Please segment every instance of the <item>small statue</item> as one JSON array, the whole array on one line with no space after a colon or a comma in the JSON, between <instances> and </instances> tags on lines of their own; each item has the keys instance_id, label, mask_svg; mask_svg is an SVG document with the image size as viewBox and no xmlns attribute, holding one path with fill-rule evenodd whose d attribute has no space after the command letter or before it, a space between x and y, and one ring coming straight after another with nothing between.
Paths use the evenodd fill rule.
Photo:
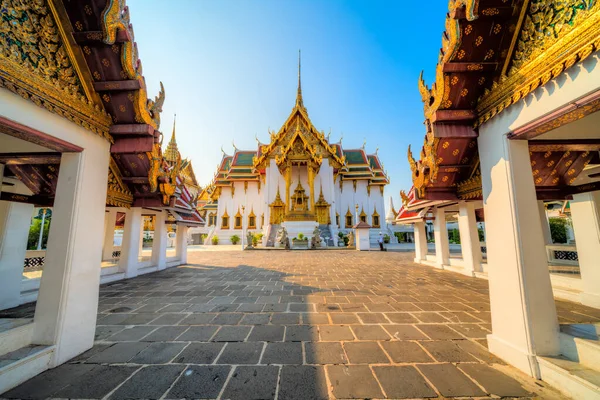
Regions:
<instances>
[{"instance_id":1,"label":"small statue","mask_svg":"<svg viewBox=\"0 0 600 400\"><path fill-rule=\"evenodd\" d=\"M275 243L278 245L275 247L282 247L289 248L289 244L288 235L286 230L283 226L277 231Z\"/></svg>"},{"instance_id":2,"label":"small statue","mask_svg":"<svg viewBox=\"0 0 600 400\"><path fill-rule=\"evenodd\" d=\"M248 231L247 234L247 247L249 248L253 248L253 244L254 234L250 231Z\"/></svg>"},{"instance_id":3,"label":"small statue","mask_svg":"<svg viewBox=\"0 0 600 400\"><path fill-rule=\"evenodd\" d=\"M355 245L355 240L353 231L351 230L347 235L349 240L348 243L348 247L354 247Z\"/></svg>"},{"instance_id":4,"label":"small statue","mask_svg":"<svg viewBox=\"0 0 600 400\"><path fill-rule=\"evenodd\" d=\"M318 227L315 227L314 232L313 230L313 235L311 239L311 248L323 247L322 246L322 239L320 235L320 231Z\"/></svg>"}]
</instances>

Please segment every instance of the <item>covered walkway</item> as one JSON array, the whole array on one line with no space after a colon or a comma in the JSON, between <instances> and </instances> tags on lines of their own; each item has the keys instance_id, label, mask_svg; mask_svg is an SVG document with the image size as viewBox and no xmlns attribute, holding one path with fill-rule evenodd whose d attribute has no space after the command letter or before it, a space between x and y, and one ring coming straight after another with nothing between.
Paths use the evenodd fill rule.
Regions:
<instances>
[{"instance_id":1,"label":"covered walkway","mask_svg":"<svg viewBox=\"0 0 600 400\"><path fill-rule=\"evenodd\" d=\"M487 352L486 335L491 332L488 281L414 264L412 253L349 252L345 251L310 252L256 251L215 252L189 252L188 265L102 286L100 290L99 312L95 347L68 363L39 375L0 397L13 398L200 398L262 399L476 397L490 396L563 398L544 383L536 381ZM600 322L600 310L572 303L556 301L560 323Z\"/></svg>"}]
</instances>

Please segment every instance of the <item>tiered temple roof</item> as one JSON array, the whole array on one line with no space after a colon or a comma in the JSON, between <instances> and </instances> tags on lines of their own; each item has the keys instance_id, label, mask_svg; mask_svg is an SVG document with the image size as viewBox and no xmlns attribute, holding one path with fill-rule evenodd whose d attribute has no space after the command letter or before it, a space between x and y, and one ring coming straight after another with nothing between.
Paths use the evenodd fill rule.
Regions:
<instances>
[{"instance_id":1,"label":"tiered temple roof","mask_svg":"<svg viewBox=\"0 0 600 400\"><path fill-rule=\"evenodd\" d=\"M0 59L0 84L16 93L104 138L111 143L111 156L108 177L107 205L125 207L134 206L194 210L196 195L186 196L185 192L198 186L189 162L181 159L173 133L172 142L164 156L161 147L160 116L165 98L163 85L157 97L149 99L128 10L124 0L89 0L58 2L43 0L32 2L7 0L6 8L19 11L10 15L6 13L6 30L0 39L0 48L10 49L12 55L3 53ZM54 198L61 154L55 154L44 159L12 161L7 173L18 177L34 195L2 199L31 202L40 205L51 206ZM40 143L58 152L70 150L57 143ZM25 31L28 39L26 47L21 39ZM16 129L12 136L20 137Z\"/></svg>"},{"instance_id":2,"label":"tiered temple roof","mask_svg":"<svg viewBox=\"0 0 600 400\"><path fill-rule=\"evenodd\" d=\"M419 87L424 105L426 133L419 160L415 160L409 147L408 156L416 198L422 199L475 200L482 198L477 140L479 126L507 107L516 102L575 63L585 58L600 47L598 43L588 39L600 21L600 2L566 1L555 7L554 2L490 0L452 0L449 4L445 30L433 85L429 88L421 77ZM598 143L587 143L583 140L562 143L538 140L529 142L531 160L538 199L564 198L583 189L571 185L587 164L598 164ZM584 99L572 109L562 111L559 122L568 123L598 109L598 99ZM529 125L512 134L512 139L532 139L556 127L549 122ZM563 51L568 42L569 51Z\"/></svg>"}]
</instances>

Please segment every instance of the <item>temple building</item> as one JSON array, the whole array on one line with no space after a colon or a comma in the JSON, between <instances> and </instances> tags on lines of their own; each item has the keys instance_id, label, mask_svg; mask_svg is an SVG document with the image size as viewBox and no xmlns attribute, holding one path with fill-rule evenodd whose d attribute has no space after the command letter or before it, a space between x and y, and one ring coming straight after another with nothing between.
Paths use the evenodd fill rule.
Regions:
<instances>
[{"instance_id":1,"label":"temple building","mask_svg":"<svg viewBox=\"0 0 600 400\"><path fill-rule=\"evenodd\" d=\"M597 318L600 301L600 155L600 1L547 1L464 0L450 2L434 84L429 87L420 78L419 87L423 102L426 133L419 157L415 158L409 147L408 158L414 187L402 194L403 202L395 223L414 225L415 262L489 280L492 326L486 341L490 351L530 375L548 382L574 398L598 398L600 373ZM575 243L554 244L548 220L548 209L568 201ZM587 323L573 324L558 321L554 297L585 304L593 317L583 317ZM461 255L451 254L449 250L448 221L458 221ZM426 227L433 220L435 248L429 247Z\"/></svg>"},{"instance_id":2,"label":"temple building","mask_svg":"<svg viewBox=\"0 0 600 400\"><path fill-rule=\"evenodd\" d=\"M272 246L277 229L285 227L291 239L301 233L310 239L316 227L321 230L329 245L337 245L338 231L350 229L361 220L372 226L373 234L377 235L386 228L384 201L384 188L390 182L377 153L367 154L364 144L361 148L343 149L341 140L337 143L331 143L328 135L317 130L312 123L303 102L299 62L297 96L292 112L278 132L270 132L270 142L266 144L259 142L256 150L240 150L236 148L232 155L224 154L212 181L200 195L201 208L208 230L207 245L215 235L220 244L229 243L232 235L242 236L244 230L262 232L265 245Z\"/></svg>"},{"instance_id":3,"label":"temple building","mask_svg":"<svg viewBox=\"0 0 600 400\"><path fill-rule=\"evenodd\" d=\"M2 33L0 37L0 237L0 311L38 300L33 313L25 317L2 319L0 334L0 356L12 355L0 362L0 393L47 369L62 364L93 346L100 283L113 282L187 263L188 227L204 224L197 210L199 188L190 162L182 158L176 146L174 126L171 141L163 153L160 117L165 96L162 86L158 96L149 99L128 10L122 0L64 2L49 0L30 2L8 0L2 2ZM28 249L28 234L34 207L52 209L47 248ZM34 347L34 352L18 351Z\"/></svg>"}]
</instances>

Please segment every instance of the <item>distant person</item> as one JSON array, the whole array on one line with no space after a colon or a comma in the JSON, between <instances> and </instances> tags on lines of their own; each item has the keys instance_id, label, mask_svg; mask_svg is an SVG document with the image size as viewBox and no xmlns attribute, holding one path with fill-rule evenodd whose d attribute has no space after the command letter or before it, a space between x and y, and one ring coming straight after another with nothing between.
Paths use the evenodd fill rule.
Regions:
<instances>
[{"instance_id":1,"label":"distant person","mask_svg":"<svg viewBox=\"0 0 600 400\"><path fill-rule=\"evenodd\" d=\"M380 251L384 251L384 238L382 233L380 231L378 241L380 247Z\"/></svg>"}]
</instances>

